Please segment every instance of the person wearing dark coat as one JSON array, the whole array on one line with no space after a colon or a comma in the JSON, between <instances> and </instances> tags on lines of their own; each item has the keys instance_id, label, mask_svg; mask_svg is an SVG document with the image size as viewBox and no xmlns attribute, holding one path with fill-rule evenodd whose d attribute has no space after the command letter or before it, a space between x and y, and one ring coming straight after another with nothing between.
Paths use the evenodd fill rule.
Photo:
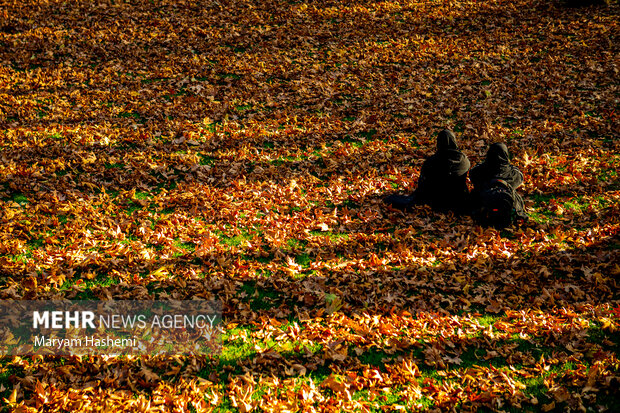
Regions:
<instances>
[{"instance_id":1,"label":"person wearing dark coat","mask_svg":"<svg viewBox=\"0 0 620 413\"><path fill-rule=\"evenodd\" d=\"M471 169L469 176L473 185L472 196L472 206L475 209L479 200L479 194L495 180L501 180L505 182L515 190L523 183L524 178L522 172L515 166L510 163L508 148L504 143L494 143L489 148L484 162ZM514 191L514 209L518 218L527 220L523 199Z\"/></svg>"},{"instance_id":2,"label":"person wearing dark coat","mask_svg":"<svg viewBox=\"0 0 620 413\"><path fill-rule=\"evenodd\" d=\"M439 133L437 140L437 149L435 153L425 160L421 169L417 188L411 196L405 196L393 195L387 198L386 202L399 209L407 209L416 204L429 204L434 210L445 211L451 210L460 214L467 211L469 193L466 182L466 178L470 163L466 155L459 150L454 134L449 130L445 129Z\"/></svg>"}]
</instances>

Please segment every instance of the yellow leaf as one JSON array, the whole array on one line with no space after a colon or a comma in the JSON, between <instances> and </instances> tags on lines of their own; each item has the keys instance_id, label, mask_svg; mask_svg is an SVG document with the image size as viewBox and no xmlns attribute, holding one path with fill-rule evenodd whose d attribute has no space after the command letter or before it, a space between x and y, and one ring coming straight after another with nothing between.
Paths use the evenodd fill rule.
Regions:
<instances>
[{"instance_id":1,"label":"yellow leaf","mask_svg":"<svg viewBox=\"0 0 620 413\"><path fill-rule=\"evenodd\" d=\"M324 232L327 231L329 231L329 226L325 223L320 223L318 226L319 229Z\"/></svg>"}]
</instances>

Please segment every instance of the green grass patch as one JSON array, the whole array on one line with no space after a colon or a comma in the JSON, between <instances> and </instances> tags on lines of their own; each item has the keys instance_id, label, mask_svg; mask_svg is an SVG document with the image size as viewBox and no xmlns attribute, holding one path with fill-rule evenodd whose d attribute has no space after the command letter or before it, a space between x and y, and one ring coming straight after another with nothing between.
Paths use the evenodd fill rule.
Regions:
<instances>
[{"instance_id":1,"label":"green grass patch","mask_svg":"<svg viewBox=\"0 0 620 413\"><path fill-rule=\"evenodd\" d=\"M82 291L78 292L75 297L76 300L95 300L102 299L93 290L103 287L107 287L118 284L119 280L113 278L106 274L96 274L94 278L91 279L83 278L79 275L77 275L73 278L65 281L60 288L61 291L67 291L71 289L73 285L75 285L78 280L83 279L83 287Z\"/></svg>"},{"instance_id":2,"label":"green grass patch","mask_svg":"<svg viewBox=\"0 0 620 413\"><path fill-rule=\"evenodd\" d=\"M549 397L547 394L548 390L543 381L551 374L560 374L567 371L573 370L575 366L573 362L568 362L561 365L553 366L546 372L538 376L521 380L521 383L527 387L523 391L528 397L536 397L539 402L539 406L546 402Z\"/></svg>"},{"instance_id":3,"label":"green grass patch","mask_svg":"<svg viewBox=\"0 0 620 413\"><path fill-rule=\"evenodd\" d=\"M17 203L21 206L23 206L29 203L29 201L26 195L22 194L24 193L14 193L11 198L12 200L13 201Z\"/></svg>"},{"instance_id":4,"label":"green grass patch","mask_svg":"<svg viewBox=\"0 0 620 413\"><path fill-rule=\"evenodd\" d=\"M300 265L304 268L308 268L313 260L312 259L307 253L302 253L304 254L297 255L295 258L296 263Z\"/></svg>"},{"instance_id":5,"label":"green grass patch","mask_svg":"<svg viewBox=\"0 0 620 413\"><path fill-rule=\"evenodd\" d=\"M365 139L372 139L374 135L378 134L376 129L371 129L367 131L358 132L357 135L359 137Z\"/></svg>"},{"instance_id":6,"label":"green grass patch","mask_svg":"<svg viewBox=\"0 0 620 413\"><path fill-rule=\"evenodd\" d=\"M342 240L347 240L351 237L349 233L338 233L330 231L310 231L310 234L314 236L321 237L326 237L333 241Z\"/></svg>"},{"instance_id":7,"label":"green grass patch","mask_svg":"<svg viewBox=\"0 0 620 413\"><path fill-rule=\"evenodd\" d=\"M150 193L146 192L136 192L134 196L136 198L134 199L144 200L151 199L152 195Z\"/></svg>"},{"instance_id":8,"label":"green grass patch","mask_svg":"<svg viewBox=\"0 0 620 413\"><path fill-rule=\"evenodd\" d=\"M359 361L364 364L376 367L381 371L386 372L385 365L387 362L388 364L400 355L405 354L402 352L397 352L391 354L381 350L375 348L371 348L366 351L358 356ZM422 351L416 348L412 348L415 354L414 357L422 357Z\"/></svg>"},{"instance_id":9,"label":"green grass patch","mask_svg":"<svg viewBox=\"0 0 620 413\"><path fill-rule=\"evenodd\" d=\"M164 77L153 77L149 78L146 78L141 80L141 83L145 84L149 84L162 81L168 80L170 78Z\"/></svg>"},{"instance_id":10,"label":"green grass patch","mask_svg":"<svg viewBox=\"0 0 620 413\"><path fill-rule=\"evenodd\" d=\"M545 224L551 222L554 215L550 212L546 212L540 213L538 212L528 211L527 215L535 222L539 223L540 224Z\"/></svg>"},{"instance_id":11,"label":"green grass patch","mask_svg":"<svg viewBox=\"0 0 620 413\"><path fill-rule=\"evenodd\" d=\"M176 238L172 244L178 248L182 249L187 252L185 254L190 253L190 254L194 252L196 248L196 244L192 242L183 242ZM172 257L177 257L186 255L180 252L175 252Z\"/></svg>"},{"instance_id":12,"label":"green grass patch","mask_svg":"<svg viewBox=\"0 0 620 413\"><path fill-rule=\"evenodd\" d=\"M547 204L550 201L556 199L556 196L552 194L534 194L530 195L530 197L534 202L536 207Z\"/></svg>"},{"instance_id":13,"label":"green grass patch","mask_svg":"<svg viewBox=\"0 0 620 413\"><path fill-rule=\"evenodd\" d=\"M586 209L588 205L584 204L580 204L578 199L574 199L572 200L564 203L563 206L565 209L574 211L579 213Z\"/></svg>"},{"instance_id":14,"label":"green grass patch","mask_svg":"<svg viewBox=\"0 0 620 413\"><path fill-rule=\"evenodd\" d=\"M30 258L31 260L33 256L30 250L20 254L12 255L7 255L7 258L16 263L21 262L25 264L29 262Z\"/></svg>"},{"instance_id":15,"label":"green grass patch","mask_svg":"<svg viewBox=\"0 0 620 413\"><path fill-rule=\"evenodd\" d=\"M242 245L246 242L251 240L254 237L249 234L250 233L244 232L242 234L231 236L227 236L219 231L214 231L218 236L219 242L224 245L238 247Z\"/></svg>"},{"instance_id":16,"label":"green grass patch","mask_svg":"<svg viewBox=\"0 0 620 413\"><path fill-rule=\"evenodd\" d=\"M35 239L35 238L29 240L27 244L30 250L31 249L37 249L43 247L45 244L45 239L42 237L40 237Z\"/></svg>"},{"instance_id":17,"label":"green grass patch","mask_svg":"<svg viewBox=\"0 0 620 413\"><path fill-rule=\"evenodd\" d=\"M293 250L303 248L307 245L307 241L293 238L287 240L287 244L290 249Z\"/></svg>"},{"instance_id":18,"label":"green grass patch","mask_svg":"<svg viewBox=\"0 0 620 413\"><path fill-rule=\"evenodd\" d=\"M371 406L370 412L377 412L392 411L389 406L399 405L404 407L407 403L401 393L403 389L402 386L392 386L389 392L384 392L381 396L377 397L372 401L370 401L368 390L360 390L355 392L352 396L352 400L365 401L370 402Z\"/></svg>"},{"instance_id":19,"label":"green grass patch","mask_svg":"<svg viewBox=\"0 0 620 413\"><path fill-rule=\"evenodd\" d=\"M488 315L483 315L479 317L476 317L476 321L483 327L488 327L492 325L497 322L499 318L498 316Z\"/></svg>"},{"instance_id":20,"label":"green grass patch","mask_svg":"<svg viewBox=\"0 0 620 413\"><path fill-rule=\"evenodd\" d=\"M23 369L15 366L14 365L6 366L7 359L3 359L0 362L0 387L4 386L4 390L0 392L0 401L4 398L8 398L12 391L14 385L9 378L12 376L16 376L20 377L24 375ZM0 411L4 411L1 407Z\"/></svg>"},{"instance_id":21,"label":"green grass patch","mask_svg":"<svg viewBox=\"0 0 620 413\"><path fill-rule=\"evenodd\" d=\"M242 285L241 290L246 296L245 301L250 303L250 307L253 311L270 309L279 306L283 300L278 292L260 287L256 285L256 282L252 281L248 281Z\"/></svg>"},{"instance_id":22,"label":"green grass patch","mask_svg":"<svg viewBox=\"0 0 620 413\"><path fill-rule=\"evenodd\" d=\"M118 116L124 118L128 118L141 119L142 117L139 113L135 112L119 112Z\"/></svg>"}]
</instances>

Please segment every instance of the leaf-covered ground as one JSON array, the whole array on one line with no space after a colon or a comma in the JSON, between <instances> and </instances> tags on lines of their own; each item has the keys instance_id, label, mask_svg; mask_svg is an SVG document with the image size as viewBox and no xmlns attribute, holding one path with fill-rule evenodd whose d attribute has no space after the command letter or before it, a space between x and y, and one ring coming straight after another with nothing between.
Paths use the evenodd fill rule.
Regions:
<instances>
[{"instance_id":1,"label":"leaf-covered ground","mask_svg":"<svg viewBox=\"0 0 620 413\"><path fill-rule=\"evenodd\" d=\"M619 271L618 5L569 9L552 0L442 1L248 1L0 0L0 299L167 299L213 298L223 300L226 333L220 358L0 357L0 405L11 411L131 410L136 411L378 411L439 409L524 411L618 410L620 325ZM408 214L388 209L380 200L388 192L413 190L423 158L433 152L436 133L443 127L453 128L472 164L481 161L488 143L506 141L526 179L521 188L531 219L524 227L500 232L476 226L470 219L439 214L421 207Z\"/></svg>"}]
</instances>

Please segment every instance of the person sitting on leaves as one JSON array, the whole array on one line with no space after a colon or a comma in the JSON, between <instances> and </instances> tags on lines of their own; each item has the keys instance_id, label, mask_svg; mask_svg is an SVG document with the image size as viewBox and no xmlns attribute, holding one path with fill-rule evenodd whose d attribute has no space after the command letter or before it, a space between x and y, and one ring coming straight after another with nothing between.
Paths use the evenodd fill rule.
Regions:
<instances>
[{"instance_id":1,"label":"person sitting on leaves","mask_svg":"<svg viewBox=\"0 0 620 413\"><path fill-rule=\"evenodd\" d=\"M484 162L474 167L470 172L470 179L473 185L472 198L472 217L481 224L487 226L492 226L499 229L507 227L516 221L527 221L523 200L520 195L516 193L516 188L523 184L524 176L518 168L510 163L508 149L504 143L494 143L489 148Z\"/></svg>"},{"instance_id":2,"label":"person sitting on leaves","mask_svg":"<svg viewBox=\"0 0 620 413\"><path fill-rule=\"evenodd\" d=\"M467 187L466 180L467 173L470 167L470 163L466 155L459 151L455 136L452 131L445 129L438 134L436 153L425 160L421 169L417 187L411 196L393 195L386 197L386 202L398 209L408 209L417 204L428 204L434 209L440 211L446 211L450 210L461 214L467 210L469 192Z\"/></svg>"}]
</instances>

